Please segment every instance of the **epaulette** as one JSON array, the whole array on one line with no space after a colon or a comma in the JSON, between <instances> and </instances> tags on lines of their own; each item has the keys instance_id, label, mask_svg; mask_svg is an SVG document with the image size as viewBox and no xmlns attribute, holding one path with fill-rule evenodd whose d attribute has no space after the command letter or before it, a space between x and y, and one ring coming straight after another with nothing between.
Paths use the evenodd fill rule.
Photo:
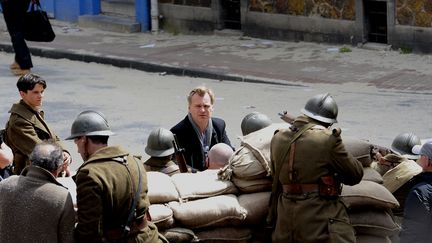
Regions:
<instances>
[{"instance_id":1,"label":"epaulette","mask_svg":"<svg viewBox=\"0 0 432 243\"><path fill-rule=\"evenodd\" d=\"M339 137L341 133L341 129L339 128L334 128L332 131L332 135L336 137Z\"/></svg>"}]
</instances>

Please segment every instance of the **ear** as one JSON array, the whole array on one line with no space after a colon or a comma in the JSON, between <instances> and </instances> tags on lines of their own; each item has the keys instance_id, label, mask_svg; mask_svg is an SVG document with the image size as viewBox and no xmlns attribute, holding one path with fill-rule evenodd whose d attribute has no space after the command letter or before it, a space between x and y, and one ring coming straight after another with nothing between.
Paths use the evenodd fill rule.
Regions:
<instances>
[{"instance_id":1,"label":"ear","mask_svg":"<svg viewBox=\"0 0 432 243\"><path fill-rule=\"evenodd\" d=\"M23 97L24 99L24 97L27 93L23 91L19 91L19 93L22 99Z\"/></svg>"}]
</instances>

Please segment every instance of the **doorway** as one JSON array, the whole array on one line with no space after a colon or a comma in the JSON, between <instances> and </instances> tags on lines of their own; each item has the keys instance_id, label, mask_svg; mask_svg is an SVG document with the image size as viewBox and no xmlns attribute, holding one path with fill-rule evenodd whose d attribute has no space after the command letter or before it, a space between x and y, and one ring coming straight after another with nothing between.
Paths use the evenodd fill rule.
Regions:
<instances>
[{"instance_id":1,"label":"doorway","mask_svg":"<svg viewBox=\"0 0 432 243\"><path fill-rule=\"evenodd\" d=\"M368 42L387 43L387 1L381 1L365 0L364 3L365 25L366 32L365 36Z\"/></svg>"},{"instance_id":2,"label":"doorway","mask_svg":"<svg viewBox=\"0 0 432 243\"><path fill-rule=\"evenodd\" d=\"M221 0L223 28L228 29L233 29L240 30L241 28L240 7L240 0Z\"/></svg>"}]
</instances>

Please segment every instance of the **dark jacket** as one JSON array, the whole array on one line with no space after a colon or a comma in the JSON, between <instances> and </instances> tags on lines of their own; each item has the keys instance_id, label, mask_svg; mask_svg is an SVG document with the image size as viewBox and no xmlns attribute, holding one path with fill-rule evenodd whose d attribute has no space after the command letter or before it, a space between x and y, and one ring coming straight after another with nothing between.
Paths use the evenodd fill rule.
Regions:
<instances>
[{"instance_id":1,"label":"dark jacket","mask_svg":"<svg viewBox=\"0 0 432 243\"><path fill-rule=\"evenodd\" d=\"M172 133L176 135L179 143L179 146L185 150L184 153L187 164L192 167L200 171L207 169L203 152L200 141L187 115L183 120L170 129ZM213 130L211 139L211 143L209 149L213 146L218 143L224 143L232 146L225 130L226 126L225 121L219 118L211 118L213 125Z\"/></svg>"},{"instance_id":2,"label":"dark jacket","mask_svg":"<svg viewBox=\"0 0 432 243\"><path fill-rule=\"evenodd\" d=\"M405 203L404 214L404 218L402 226L402 230L400 239L400 243L410 243L417 242L415 243L431 242L430 232L432 228L432 188L432 172L423 172L412 178L418 183L410 190Z\"/></svg>"}]
</instances>

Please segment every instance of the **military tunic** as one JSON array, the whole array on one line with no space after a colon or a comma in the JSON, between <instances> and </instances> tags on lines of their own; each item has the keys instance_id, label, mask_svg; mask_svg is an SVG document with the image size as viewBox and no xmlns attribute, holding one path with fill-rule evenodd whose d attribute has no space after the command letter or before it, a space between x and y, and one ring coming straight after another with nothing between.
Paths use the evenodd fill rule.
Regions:
<instances>
[{"instance_id":1,"label":"military tunic","mask_svg":"<svg viewBox=\"0 0 432 243\"><path fill-rule=\"evenodd\" d=\"M282 165L278 183L283 185L292 184L318 184L322 176L335 175L340 182L349 185L353 185L359 183L363 175L362 164L346 151L340 136L340 130L330 130L319 125L316 121L305 116L301 116L295 119L293 125L300 129L308 123L317 124L302 134L295 142L293 165L293 176L291 181L289 171L287 145L295 133L290 129L281 130L274 135L271 142L271 156L273 175L275 171L275 164ZM296 195L281 192L278 197L276 222L275 229L272 236L273 242L289 242L355 242L354 230L349 221L345 206L338 197L332 199L321 197L317 191L304 194Z\"/></svg>"},{"instance_id":2,"label":"military tunic","mask_svg":"<svg viewBox=\"0 0 432 243\"><path fill-rule=\"evenodd\" d=\"M154 171L161 172L170 176L181 172L180 171L178 165L168 157L158 158L160 157L150 157L149 159L144 162L144 168L148 171Z\"/></svg>"},{"instance_id":3,"label":"military tunic","mask_svg":"<svg viewBox=\"0 0 432 243\"><path fill-rule=\"evenodd\" d=\"M52 139L57 142L60 146L64 148L60 142L60 139L48 125L44 120L44 115L42 111L40 112L35 111L22 100L20 102L13 105L8 113L11 113L9 120L6 125L6 135L5 142L12 149L14 156L14 173L18 174L29 164L28 157L36 145L44 140Z\"/></svg>"},{"instance_id":4,"label":"military tunic","mask_svg":"<svg viewBox=\"0 0 432 243\"><path fill-rule=\"evenodd\" d=\"M78 242L106 242L106 235L108 231L116 230L126 223L136 191L138 187L139 174L136 159L120 147L116 146L109 146L97 150L78 170L74 178L77 185L77 194L78 222L75 231L75 237ZM136 218L141 218L145 216L150 204L147 192L148 192L146 172L141 161L137 161L142 175L141 180L142 187L139 199L137 203L137 214ZM152 223L148 221L148 225L137 234L129 236L125 242L147 242L145 243L161 242L156 226ZM126 159L128 165L123 164ZM127 169L128 166L130 174Z\"/></svg>"}]
</instances>

